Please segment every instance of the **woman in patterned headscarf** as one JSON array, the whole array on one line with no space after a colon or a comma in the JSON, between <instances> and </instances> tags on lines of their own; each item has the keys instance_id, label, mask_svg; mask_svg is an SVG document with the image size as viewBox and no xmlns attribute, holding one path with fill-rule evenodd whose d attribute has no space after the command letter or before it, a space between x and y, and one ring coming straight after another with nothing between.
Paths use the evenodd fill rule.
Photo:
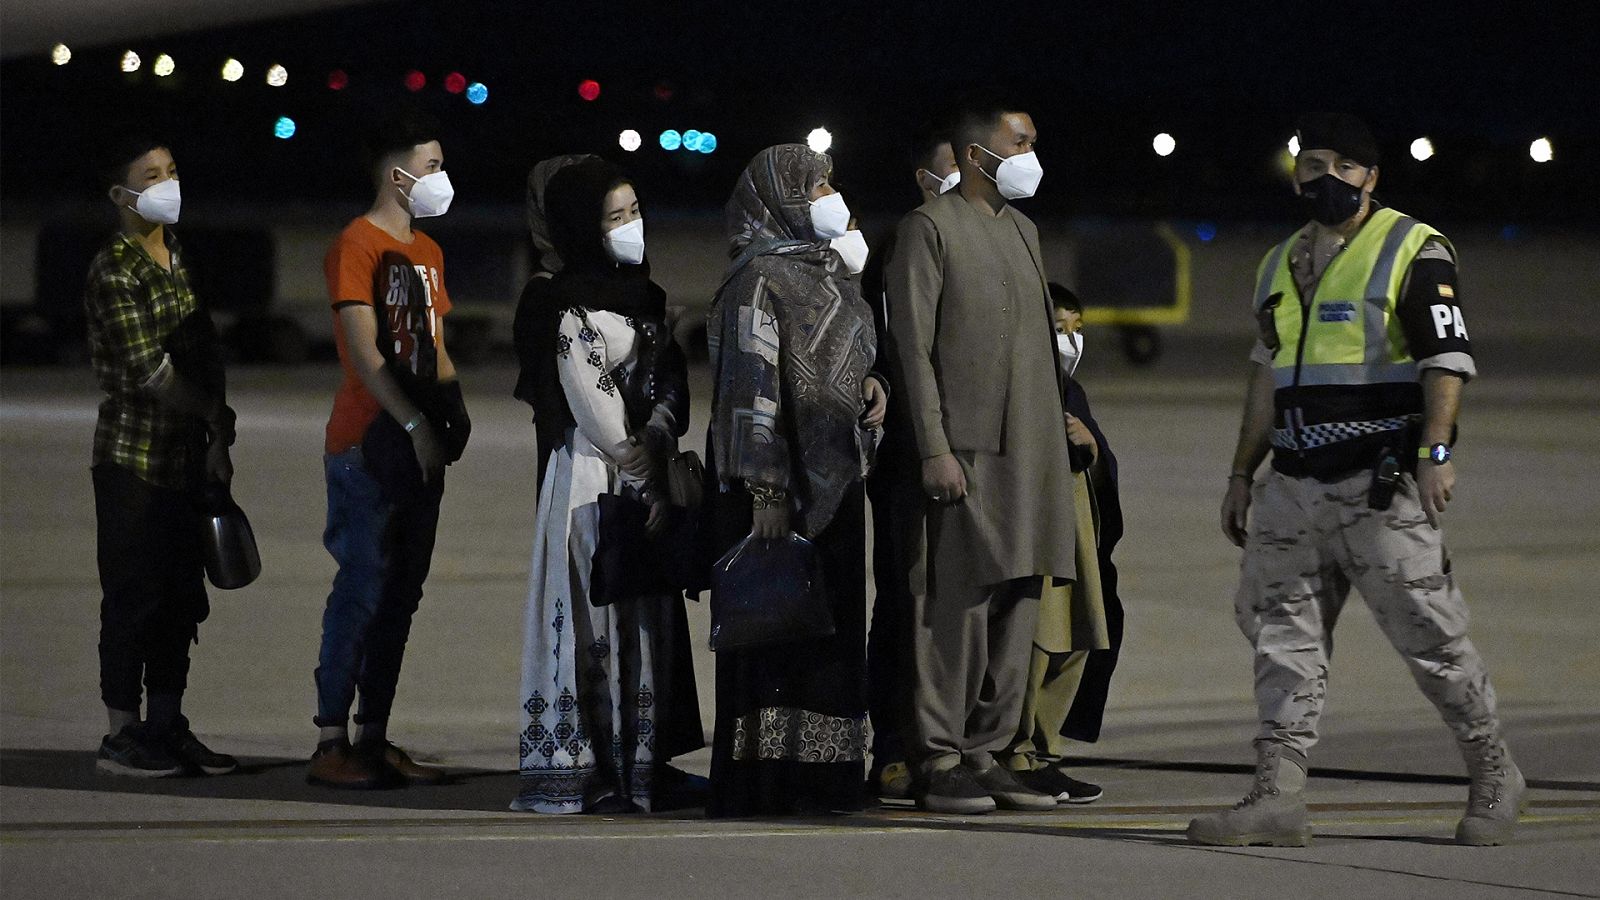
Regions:
<instances>
[{"instance_id":1,"label":"woman in patterned headscarf","mask_svg":"<svg viewBox=\"0 0 1600 900\"><path fill-rule=\"evenodd\" d=\"M872 315L839 254L829 247L830 215L813 213L813 204L835 193L829 182L832 160L795 143L765 149L749 163L726 206L732 264L711 308L708 333L715 382L709 463L720 489L710 504L715 545L724 551L748 535L777 538L793 530L815 543L835 623L835 635L749 651L723 650L717 654L716 730L712 766L711 816L786 815L858 809L862 804L865 742L865 543L862 479L888 402L884 379L869 372L876 356ZM842 236L841 202L823 201Z\"/></svg>"}]
</instances>

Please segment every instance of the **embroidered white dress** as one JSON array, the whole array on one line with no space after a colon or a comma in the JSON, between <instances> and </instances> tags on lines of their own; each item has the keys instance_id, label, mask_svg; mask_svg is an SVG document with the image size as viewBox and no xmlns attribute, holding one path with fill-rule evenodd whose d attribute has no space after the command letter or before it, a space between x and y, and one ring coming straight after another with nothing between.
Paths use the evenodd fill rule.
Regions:
<instances>
[{"instance_id":1,"label":"embroidered white dress","mask_svg":"<svg viewBox=\"0 0 1600 900\"><path fill-rule=\"evenodd\" d=\"M627 318L609 311L579 310L563 313L559 326L557 369L576 426L552 454L540 493L524 638L522 688L522 728L519 738L519 793L511 809L559 814L580 812L607 798L616 798L646 811L651 808L657 704L656 671L666 674L668 597L597 607L588 602L592 559L597 537L597 496L637 486L637 481L621 472L608 453L629 437L620 381L635 364L637 334Z\"/></svg>"}]
</instances>

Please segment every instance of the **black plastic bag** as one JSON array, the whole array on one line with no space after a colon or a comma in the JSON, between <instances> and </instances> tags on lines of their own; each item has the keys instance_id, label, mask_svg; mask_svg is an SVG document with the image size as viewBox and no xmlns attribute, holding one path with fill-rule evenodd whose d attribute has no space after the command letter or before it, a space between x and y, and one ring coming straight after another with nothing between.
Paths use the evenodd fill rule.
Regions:
<instances>
[{"instance_id":1,"label":"black plastic bag","mask_svg":"<svg viewBox=\"0 0 1600 900\"><path fill-rule=\"evenodd\" d=\"M668 507L666 526L659 535L651 537L646 530L650 507L636 498L615 494L601 494L598 498L598 533L592 561L589 601L597 607L649 597L676 595L690 584L695 558L693 520L682 508Z\"/></svg>"},{"instance_id":2,"label":"black plastic bag","mask_svg":"<svg viewBox=\"0 0 1600 900\"><path fill-rule=\"evenodd\" d=\"M792 532L784 538L770 541L749 535L715 563L712 573L710 650L737 649L832 635L835 629L814 544Z\"/></svg>"},{"instance_id":3,"label":"black plastic bag","mask_svg":"<svg viewBox=\"0 0 1600 900\"><path fill-rule=\"evenodd\" d=\"M410 433L387 411L380 411L363 436L362 449L368 470L378 482L391 502L404 503L415 502L429 497L429 487L423 481L421 468ZM444 385L414 385L405 392L424 415L444 451L447 465L460 459L471 428L457 382Z\"/></svg>"}]
</instances>

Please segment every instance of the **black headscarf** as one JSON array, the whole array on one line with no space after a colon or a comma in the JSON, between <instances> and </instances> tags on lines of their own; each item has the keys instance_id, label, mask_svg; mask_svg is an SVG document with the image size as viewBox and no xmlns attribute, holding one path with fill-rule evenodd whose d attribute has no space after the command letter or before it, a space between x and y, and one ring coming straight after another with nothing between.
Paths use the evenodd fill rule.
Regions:
<instances>
[{"instance_id":1,"label":"black headscarf","mask_svg":"<svg viewBox=\"0 0 1600 900\"><path fill-rule=\"evenodd\" d=\"M661 321L665 315L665 293L650 281L648 262L637 265L619 265L605 252L603 219L606 196L619 186L632 183L620 168L596 156L567 165L550 178L544 192L543 213L552 246L562 262L561 271L550 281L548 291L539 292L540 307L526 311L531 321L526 333L531 345L518 353L534 365L530 399L542 442L554 447L573 423L557 371L557 339L561 313L574 308L610 311L636 320Z\"/></svg>"},{"instance_id":2,"label":"black headscarf","mask_svg":"<svg viewBox=\"0 0 1600 900\"><path fill-rule=\"evenodd\" d=\"M549 225L546 218L544 197L550 180L561 170L578 162L594 158L592 154L567 154L542 160L531 169L527 179L526 202L526 216L532 241L539 256L539 265L544 273L553 274L561 271L562 263L551 242Z\"/></svg>"}]
</instances>

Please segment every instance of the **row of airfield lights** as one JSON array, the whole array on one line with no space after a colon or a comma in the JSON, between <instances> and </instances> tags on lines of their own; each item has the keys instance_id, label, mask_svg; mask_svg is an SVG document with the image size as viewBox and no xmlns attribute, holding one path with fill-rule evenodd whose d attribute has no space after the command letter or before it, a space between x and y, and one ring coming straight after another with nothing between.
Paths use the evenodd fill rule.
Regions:
<instances>
[{"instance_id":1,"label":"row of airfield lights","mask_svg":"<svg viewBox=\"0 0 1600 900\"><path fill-rule=\"evenodd\" d=\"M670 128L659 135L658 144L666 151L684 151L710 154L717 148L717 139L714 134L691 129L682 132ZM460 72L451 72L444 77L444 89L451 94L464 94L471 104L480 105L487 101L489 89L481 82L469 82ZM1529 144L1528 154L1535 163L1547 163L1554 159L1553 145L1548 137L1540 137ZM1163 132L1153 136L1151 148L1159 157L1168 157L1177 151L1177 141L1170 133ZM1427 161L1436 154L1431 138L1424 136L1413 140L1408 148L1415 161ZM832 146L832 134L819 126L807 135L807 145L816 152L825 152ZM637 130L627 129L619 134L618 144L626 152L635 152L643 146L643 138ZM163 52L152 61L151 70L158 77L168 77L177 69L173 58ZM266 70L265 79L268 86L281 87L287 83L288 73L284 66L275 63ZM221 68L221 79L230 82L242 80L244 65L230 57ZM598 100L602 86L592 78L578 84L578 95L587 102ZM403 78L404 85L412 92L421 92L427 85L426 74L412 69ZM137 72L142 66L142 60L134 50L127 50L120 59L120 69L125 73ZM327 87L336 91L349 86L349 76L344 70L336 69L329 73ZM287 117L282 117L275 123L274 136L286 139L293 136L296 124ZM72 53L65 44L57 44L50 53L54 65L63 66L71 61ZM1292 136L1286 144L1291 157L1299 155L1298 139Z\"/></svg>"},{"instance_id":2,"label":"row of airfield lights","mask_svg":"<svg viewBox=\"0 0 1600 900\"><path fill-rule=\"evenodd\" d=\"M451 72L443 78L443 87L448 93L463 95L472 105L482 105L488 100L488 87L481 82L470 82L460 72ZM167 78L176 71L176 63L170 55L163 53L151 60L150 71L158 77ZM227 82L238 82L244 77L245 67L238 59L228 58L220 67L220 77ZM265 70L265 83L274 88L286 86L289 77L287 69L282 64L273 64ZM295 135L298 126L289 116L281 116L274 122L273 133L276 138L287 140ZM144 63L136 51L129 49L120 58L119 67L122 72L131 74L140 70ZM350 76L343 69L335 69L328 73L326 84L329 90L341 91L350 85ZM427 76L419 70L410 70L402 79L406 88L413 93L422 91L427 85ZM66 65L72 61L71 49L58 43L51 51L51 61L58 66ZM580 88L580 94L586 94L588 82Z\"/></svg>"},{"instance_id":3,"label":"row of airfield lights","mask_svg":"<svg viewBox=\"0 0 1600 900\"><path fill-rule=\"evenodd\" d=\"M460 72L451 72L444 77L443 85L446 91L453 94L464 94L469 102L475 105L482 105L488 99L488 89L482 82L469 82ZM227 82L239 82L243 77L246 69L238 59L228 58L220 68L220 77ZM151 65L151 70L157 77L168 77L176 71L176 63L170 55L164 53L156 56ZM272 87L282 87L288 83L288 71L282 64L273 64L265 71L265 83ZM403 76L403 83L409 91L418 92L426 88L427 78L425 74L417 70L410 70ZM120 59L120 70L125 73L138 72L144 63L137 52L128 49ZM327 76L327 88L339 92L350 85L349 74L341 69L334 69ZM71 51L63 45L57 45L51 59L58 65L64 65L71 61Z\"/></svg>"},{"instance_id":4,"label":"row of airfield lights","mask_svg":"<svg viewBox=\"0 0 1600 900\"><path fill-rule=\"evenodd\" d=\"M1549 137L1540 137L1531 142L1528 149L1529 156L1535 163L1546 163L1554 159L1553 145ZM1419 162L1427 161L1435 155L1435 148L1431 139L1425 136L1412 140L1408 150L1413 159ZM1169 157L1176 151L1177 145L1176 139L1169 133L1162 132L1154 136L1151 143L1152 150L1160 157ZM1294 136L1287 141L1287 149L1290 160L1298 156L1300 150L1298 137Z\"/></svg>"}]
</instances>

